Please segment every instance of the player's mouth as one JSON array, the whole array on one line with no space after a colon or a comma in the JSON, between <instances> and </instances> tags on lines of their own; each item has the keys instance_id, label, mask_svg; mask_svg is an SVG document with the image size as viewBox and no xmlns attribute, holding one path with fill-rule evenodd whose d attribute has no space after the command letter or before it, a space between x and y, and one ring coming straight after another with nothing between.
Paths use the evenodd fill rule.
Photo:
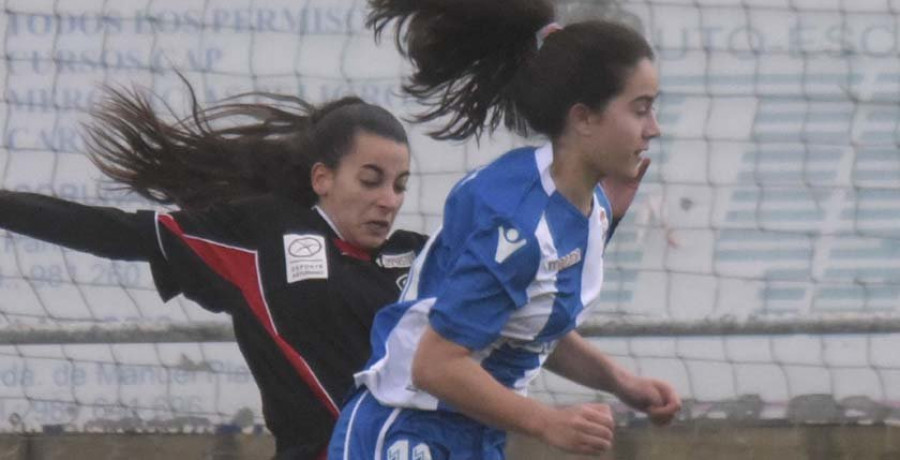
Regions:
<instances>
[{"instance_id":1,"label":"player's mouth","mask_svg":"<svg viewBox=\"0 0 900 460\"><path fill-rule=\"evenodd\" d=\"M647 148L643 148L634 152L634 159L639 162L643 160L648 149Z\"/></svg>"},{"instance_id":2,"label":"player's mouth","mask_svg":"<svg viewBox=\"0 0 900 460\"><path fill-rule=\"evenodd\" d=\"M365 223L366 228L370 231L377 234L383 234L387 233L390 229L391 223L387 220L373 220Z\"/></svg>"}]
</instances>

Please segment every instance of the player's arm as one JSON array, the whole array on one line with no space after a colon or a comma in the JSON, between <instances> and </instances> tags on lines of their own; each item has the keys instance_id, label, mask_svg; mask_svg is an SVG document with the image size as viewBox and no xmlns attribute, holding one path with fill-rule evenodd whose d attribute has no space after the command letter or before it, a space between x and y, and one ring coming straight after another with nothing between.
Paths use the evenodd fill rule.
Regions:
<instances>
[{"instance_id":1,"label":"player's arm","mask_svg":"<svg viewBox=\"0 0 900 460\"><path fill-rule=\"evenodd\" d=\"M527 290L540 265L540 247L530 232L523 231L513 223L499 219L486 222L479 230L463 235L444 233L442 237L465 240L465 246L442 283L441 291L429 313L428 325L418 345L412 364L413 383L417 386L470 417L490 425L536 437L565 450L580 453L598 453L611 447L614 425L608 405L593 403L557 408L521 396L498 381L471 356L472 350L487 350L499 339L513 312L527 303Z\"/></svg>"},{"instance_id":2,"label":"player's arm","mask_svg":"<svg viewBox=\"0 0 900 460\"><path fill-rule=\"evenodd\" d=\"M674 389L667 383L659 380L637 376L618 364L591 344L576 331L572 331L562 338L553 352L545 363L546 368L577 383L596 389L612 393L631 407L646 412L654 423L663 424L670 422L681 407L681 401Z\"/></svg>"},{"instance_id":3,"label":"player's arm","mask_svg":"<svg viewBox=\"0 0 900 460\"><path fill-rule=\"evenodd\" d=\"M585 404L558 408L549 406L515 393L498 382L471 358L469 349L445 338L428 326L421 339L414 357L412 371L414 385L428 392L463 413L485 424L539 438L550 444L572 452L587 454L603 452L611 447L614 424L608 406L601 404Z\"/></svg>"},{"instance_id":4,"label":"player's arm","mask_svg":"<svg viewBox=\"0 0 900 460\"><path fill-rule=\"evenodd\" d=\"M0 228L79 251L93 254L100 257L119 260L149 260L157 251L153 213L147 212L130 213L114 208L89 206L43 195L22 192L0 191Z\"/></svg>"}]
</instances>

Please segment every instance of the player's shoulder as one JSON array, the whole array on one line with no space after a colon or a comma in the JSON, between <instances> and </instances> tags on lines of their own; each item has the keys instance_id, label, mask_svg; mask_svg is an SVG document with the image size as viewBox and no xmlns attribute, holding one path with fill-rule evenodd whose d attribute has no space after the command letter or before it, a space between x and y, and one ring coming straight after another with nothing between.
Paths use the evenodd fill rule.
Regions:
<instances>
[{"instance_id":1,"label":"player's shoulder","mask_svg":"<svg viewBox=\"0 0 900 460\"><path fill-rule=\"evenodd\" d=\"M264 194L234 201L229 203L231 209L252 225L266 228L276 232L293 233L312 233L327 236L330 230L327 223L316 209L305 205L294 199L276 194Z\"/></svg>"},{"instance_id":2,"label":"player's shoulder","mask_svg":"<svg viewBox=\"0 0 900 460\"><path fill-rule=\"evenodd\" d=\"M515 189L521 189L527 187L529 183L539 179L539 170L535 156L536 148L529 146L510 150L485 166L476 170L461 181L461 184L471 183L472 188L490 187L494 193L489 196L494 196L504 188L511 186Z\"/></svg>"},{"instance_id":3,"label":"player's shoulder","mask_svg":"<svg viewBox=\"0 0 900 460\"><path fill-rule=\"evenodd\" d=\"M273 194L261 194L257 195L253 195L211 205L208 209L244 216L249 219L255 219L266 218L267 221L282 215L286 215L297 211L300 207L299 203L281 196Z\"/></svg>"},{"instance_id":4,"label":"player's shoulder","mask_svg":"<svg viewBox=\"0 0 900 460\"><path fill-rule=\"evenodd\" d=\"M381 253L402 253L411 251L417 253L422 249L428 238L428 236L420 233L406 230L395 230L390 236L380 250Z\"/></svg>"},{"instance_id":5,"label":"player's shoulder","mask_svg":"<svg viewBox=\"0 0 900 460\"><path fill-rule=\"evenodd\" d=\"M508 152L489 164L469 174L456 185L448 198L448 207L460 207L473 210L481 220L485 219L504 218L514 220L523 219L529 221L528 215L540 212L546 201L547 196L541 184L541 175L534 147L522 147Z\"/></svg>"}]
</instances>

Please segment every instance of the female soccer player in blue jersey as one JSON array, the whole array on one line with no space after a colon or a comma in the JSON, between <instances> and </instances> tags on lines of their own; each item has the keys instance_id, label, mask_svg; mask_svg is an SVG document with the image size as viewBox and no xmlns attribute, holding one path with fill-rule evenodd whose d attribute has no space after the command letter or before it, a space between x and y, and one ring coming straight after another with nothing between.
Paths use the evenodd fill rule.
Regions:
<instances>
[{"instance_id":1,"label":"female soccer player in blue jersey","mask_svg":"<svg viewBox=\"0 0 900 460\"><path fill-rule=\"evenodd\" d=\"M646 163L641 154L660 132L652 105L658 94L658 80L649 43L634 30L610 21L588 21L560 27L553 24L553 8L547 1L521 0L372 0L371 23L379 34L392 20L408 28L398 32L398 44L414 63L415 72L405 90L432 108L420 118L450 120L432 135L459 140L497 127L501 121L518 132L533 130L550 138L544 147L516 149L458 182L445 204L443 227L432 236L414 266L400 301L378 312L372 332L373 357L355 378L360 390L344 407L329 448L330 459L502 459L506 430L524 433L571 452L597 453L611 448L614 425L609 406L593 403L555 408L525 397L527 386L542 366L583 385L611 392L658 423L669 422L680 408L680 399L668 383L632 374L588 343L575 331L599 297L603 275L603 250L615 214L600 183L637 178Z\"/></svg>"}]
</instances>

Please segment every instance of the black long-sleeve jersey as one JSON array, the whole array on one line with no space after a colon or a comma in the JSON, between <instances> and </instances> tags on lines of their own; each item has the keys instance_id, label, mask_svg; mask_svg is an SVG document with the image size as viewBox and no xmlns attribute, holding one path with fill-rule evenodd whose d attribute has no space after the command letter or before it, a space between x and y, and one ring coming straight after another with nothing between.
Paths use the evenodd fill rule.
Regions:
<instances>
[{"instance_id":1,"label":"black long-sleeve jersey","mask_svg":"<svg viewBox=\"0 0 900 460\"><path fill-rule=\"evenodd\" d=\"M214 206L201 211L180 211L162 215L151 211L125 212L119 209L87 206L41 195L0 191L0 227L77 250L112 259L148 261L159 293L166 301L181 292L207 310L231 314L236 340L260 389L266 423L275 438L279 458L323 458L341 402L352 387L352 374L361 368L370 353L369 331L377 309L397 299L409 267L426 240L423 235L397 230L377 252L369 255L341 241L317 209L305 209L286 199L267 196Z\"/></svg>"}]
</instances>

